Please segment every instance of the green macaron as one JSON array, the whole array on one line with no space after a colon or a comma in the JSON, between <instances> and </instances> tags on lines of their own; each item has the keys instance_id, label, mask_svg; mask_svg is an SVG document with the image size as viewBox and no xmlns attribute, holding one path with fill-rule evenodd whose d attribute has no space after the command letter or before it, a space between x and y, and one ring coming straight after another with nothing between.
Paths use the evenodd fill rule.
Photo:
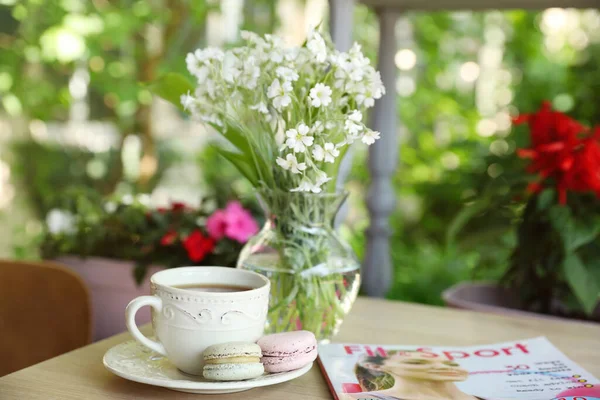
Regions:
<instances>
[{"instance_id":1,"label":"green macaron","mask_svg":"<svg viewBox=\"0 0 600 400\"><path fill-rule=\"evenodd\" d=\"M262 356L261 349L257 344L246 342L229 342L210 346L203 353L204 362L203 373L204 378L211 380L222 381L233 381L251 379L260 376L264 373L264 369L263 365L260 361L260 357Z\"/></svg>"}]
</instances>

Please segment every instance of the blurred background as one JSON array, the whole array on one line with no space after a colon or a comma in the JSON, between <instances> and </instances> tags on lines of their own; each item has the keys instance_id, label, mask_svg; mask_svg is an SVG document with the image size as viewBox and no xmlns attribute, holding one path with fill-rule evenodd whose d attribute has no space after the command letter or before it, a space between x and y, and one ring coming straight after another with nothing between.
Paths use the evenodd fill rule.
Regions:
<instances>
[{"instance_id":1,"label":"blurred background","mask_svg":"<svg viewBox=\"0 0 600 400\"><path fill-rule=\"evenodd\" d=\"M164 0L150 1L118 0L0 0L0 258L40 259L47 233L69 232L70 218L98 218L92 206L100 198L161 208L176 200L197 207L203 197L212 196L219 205L237 197L259 217L260 213L248 184L207 145L215 135L190 121L170 105L152 96L145 85L167 71L185 72L185 53L200 47L234 45L241 29L282 35L288 43L302 44L308 29L328 19L327 0L265 0L245 1ZM500 160L515 151L516 143L509 137L512 115L536 110L543 99L588 125L600 121L600 14L599 10L548 9L540 11L404 13L395 28L398 46L395 58L398 74L396 86L387 90L398 97L400 160L394 179L398 207L392 217L395 280L388 298L441 305L440 293L454 283L476 278L496 280L504 272L514 239L517 209L485 202L508 193L509 170ZM348 187L354 194L343 232L359 256L363 255L368 218L363 197L369 180L365 153L356 153ZM379 26L373 11L358 4L354 13L354 36L367 55L376 62ZM475 201L488 207L484 217L472 218L460 210ZM59 210L76 201L79 214L67 214Z\"/></svg>"}]
</instances>

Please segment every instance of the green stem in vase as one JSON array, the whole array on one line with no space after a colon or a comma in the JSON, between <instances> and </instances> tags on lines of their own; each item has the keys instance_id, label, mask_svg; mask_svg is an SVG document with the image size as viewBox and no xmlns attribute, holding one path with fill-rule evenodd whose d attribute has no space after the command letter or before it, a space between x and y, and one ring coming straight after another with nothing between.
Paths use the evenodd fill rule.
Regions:
<instances>
[{"instance_id":1,"label":"green stem in vase","mask_svg":"<svg viewBox=\"0 0 600 400\"><path fill-rule=\"evenodd\" d=\"M260 195L269 210L268 221L259 238L248 245L252 248L261 249L269 248L273 250L267 252L272 268L267 272L272 283L268 328L268 332L278 332L299 329L311 330L320 340L332 338L355 298L357 289L359 264L354 255L337 237L332 227L332 222L343 196L332 194L314 195L267 190ZM261 259L248 256L240 255L241 265L260 272ZM350 292L345 286L353 288Z\"/></svg>"}]
</instances>

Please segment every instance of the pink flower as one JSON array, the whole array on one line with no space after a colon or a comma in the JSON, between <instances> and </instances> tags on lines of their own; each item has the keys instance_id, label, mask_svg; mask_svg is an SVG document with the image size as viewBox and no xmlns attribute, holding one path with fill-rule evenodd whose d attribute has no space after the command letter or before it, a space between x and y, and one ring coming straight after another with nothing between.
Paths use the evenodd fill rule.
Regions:
<instances>
[{"instance_id":1,"label":"pink flower","mask_svg":"<svg viewBox=\"0 0 600 400\"><path fill-rule=\"evenodd\" d=\"M237 241L241 243L247 242L249 238L258 232L258 225L250 213L239 204L236 200L228 203L225 209L221 209L216 211L208 218L206 227L208 232L211 237L217 240L226 237Z\"/></svg>"},{"instance_id":2,"label":"pink flower","mask_svg":"<svg viewBox=\"0 0 600 400\"><path fill-rule=\"evenodd\" d=\"M247 242L249 238L258 232L258 226L251 214L247 210L243 208L239 202L235 201L229 203L225 209L226 217L226 222L225 235L229 238L237 241L241 243Z\"/></svg>"},{"instance_id":3,"label":"pink flower","mask_svg":"<svg viewBox=\"0 0 600 400\"><path fill-rule=\"evenodd\" d=\"M207 219L206 226L208 232L211 237L217 240L219 240L225 236L225 232L227 225L227 215L225 210L218 209Z\"/></svg>"}]
</instances>

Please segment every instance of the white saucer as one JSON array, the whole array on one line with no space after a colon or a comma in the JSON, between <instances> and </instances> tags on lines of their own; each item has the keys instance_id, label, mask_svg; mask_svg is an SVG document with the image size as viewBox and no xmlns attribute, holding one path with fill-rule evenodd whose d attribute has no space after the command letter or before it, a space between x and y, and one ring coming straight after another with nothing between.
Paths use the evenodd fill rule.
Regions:
<instances>
[{"instance_id":1,"label":"white saucer","mask_svg":"<svg viewBox=\"0 0 600 400\"><path fill-rule=\"evenodd\" d=\"M209 381L199 376L188 375L180 371L168 361L168 359L152 351L135 341L131 340L120 344L108 350L104 356L103 361L106 368L115 374L128 380L151 385L163 387L177 391L201 394L213 394L230 393L247 390L257 387L272 385L288 381L304 375L311 369L312 363L300 369L283 373L267 374L250 380L226 382Z\"/></svg>"}]
</instances>

